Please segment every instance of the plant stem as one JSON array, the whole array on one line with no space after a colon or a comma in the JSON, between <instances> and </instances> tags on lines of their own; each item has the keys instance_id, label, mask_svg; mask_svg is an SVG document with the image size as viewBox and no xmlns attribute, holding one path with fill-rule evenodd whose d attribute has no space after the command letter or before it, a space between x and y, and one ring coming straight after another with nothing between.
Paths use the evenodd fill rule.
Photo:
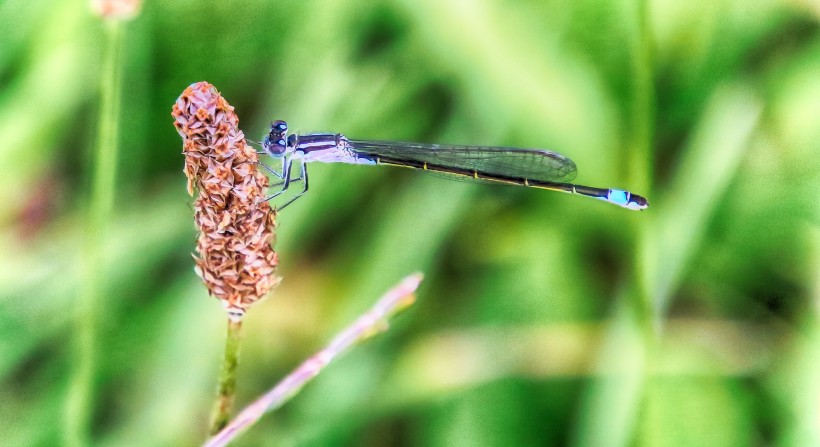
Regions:
<instances>
[{"instance_id":1,"label":"plant stem","mask_svg":"<svg viewBox=\"0 0 820 447\"><path fill-rule=\"evenodd\" d=\"M635 6L636 33L632 45L633 61L632 74L633 82L631 104L630 132L632 136L629 149L630 159L630 168L629 177L636 188L651 195L652 171L652 146L654 137L656 101L655 87L653 39L650 5L649 0L640 0ZM650 230L651 218L641 220L634 255L637 286L634 293L636 315L649 336L653 330L652 323L659 323L656 305L653 300L648 283L650 279L647 270L643 267L647 261L648 252L651 243L648 235Z\"/></svg>"},{"instance_id":2,"label":"plant stem","mask_svg":"<svg viewBox=\"0 0 820 447\"><path fill-rule=\"evenodd\" d=\"M235 397L236 383L236 374L239 361L241 320L234 320L229 318L228 322L224 355L220 372L217 396L213 410L211 426L209 433L211 435L216 434L226 426L229 420L231 408Z\"/></svg>"},{"instance_id":3,"label":"plant stem","mask_svg":"<svg viewBox=\"0 0 820 447\"><path fill-rule=\"evenodd\" d=\"M100 309L104 278L102 274L104 241L108 224L111 219L114 200L117 157L118 114L120 101L121 47L122 35L121 24L117 21L108 21L106 25L106 47L101 69L100 103L96 142L93 165L86 237L83 248L84 279L75 314L74 367L68 388L63 421L64 446L83 446L89 444L89 430L93 397L97 323L96 319Z\"/></svg>"},{"instance_id":4,"label":"plant stem","mask_svg":"<svg viewBox=\"0 0 820 447\"><path fill-rule=\"evenodd\" d=\"M632 74L633 80L631 104L630 130L631 138L629 151L630 157L630 166L629 179L643 191L647 191L651 181L651 174L652 142L654 137L655 115L655 100L653 62L654 55L650 5L649 0L640 0L636 6L636 18L637 26L636 35L632 44Z\"/></svg>"}]
</instances>

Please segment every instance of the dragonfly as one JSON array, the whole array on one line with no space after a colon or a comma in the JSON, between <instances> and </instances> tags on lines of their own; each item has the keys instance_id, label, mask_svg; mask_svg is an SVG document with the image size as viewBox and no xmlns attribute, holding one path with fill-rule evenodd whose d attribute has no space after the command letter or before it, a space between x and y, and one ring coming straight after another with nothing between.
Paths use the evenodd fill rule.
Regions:
<instances>
[{"instance_id":1,"label":"dragonfly","mask_svg":"<svg viewBox=\"0 0 820 447\"><path fill-rule=\"evenodd\" d=\"M577 174L576 165L570 158L549 150L505 147L435 144L394 141L379 141L350 139L339 133L289 134L286 121L276 120L271 125L269 133L259 144L264 150L260 152L282 162L279 172L268 165L260 164L281 181L271 186L281 186L280 190L264 199L269 201L285 193L292 184L302 182L301 191L276 209L280 211L306 193L309 187L307 163L314 162L397 166L445 174L464 180L514 185L568 193L600 200L631 210L643 210L650 206L646 198L622 189L591 187L570 183Z\"/></svg>"}]
</instances>

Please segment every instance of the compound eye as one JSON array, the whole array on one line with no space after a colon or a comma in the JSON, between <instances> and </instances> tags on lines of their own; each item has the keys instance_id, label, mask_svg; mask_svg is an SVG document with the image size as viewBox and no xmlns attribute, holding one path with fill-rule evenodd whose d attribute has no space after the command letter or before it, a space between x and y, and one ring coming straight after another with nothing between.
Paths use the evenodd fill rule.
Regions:
<instances>
[{"instance_id":1,"label":"compound eye","mask_svg":"<svg viewBox=\"0 0 820 447\"><path fill-rule=\"evenodd\" d=\"M271 146L266 147L267 152L272 156L282 156L285 152L285 146L281 144L277 143L273 144L269 145Z\"/></svg>"},{"instance_id":2,"label":"compound eye","mask_svg":"<svg viewBox=\"0 0 820 447\"><path fill-rule=\"evenodd\" d=\"M287 131L287 126L286 122L281 120L276 120L272 125L272 130L275 130L283 133Z\"/></svg>"},{"instance_id":3,"label":"compound eye","mask_svg":"<svg viewBox=\"0 0 820 447\"><path fill-rule=\"evenodd\" d=\"M274 157L279 157L283 156L286 150L285 141L283 138L279 137L278 138L269 136L263 140L262 145L265 151L270 155Z\"/></svg>"}]
</instances>

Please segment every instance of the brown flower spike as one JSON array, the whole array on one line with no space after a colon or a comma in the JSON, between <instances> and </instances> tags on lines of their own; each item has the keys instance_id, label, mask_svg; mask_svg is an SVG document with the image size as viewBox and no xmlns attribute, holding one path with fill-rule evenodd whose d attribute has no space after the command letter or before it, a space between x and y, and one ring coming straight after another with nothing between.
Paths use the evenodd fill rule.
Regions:
<instances>
[{"instance_id":1,"label":"brown flower spike","mask_svg":"<svg viewBox=\"0 0 820 447\"><path fill-rule=\"evenodd\" d=\"M257 169L257 152L245 142L244 134L238 129L238 118L233 109L212 85L206 82L199 82L188 87L177 100L172 111L177 130L184 140L183 150L189 195L198 194L195 203L195 219L199 232L195 257L197 274L202 278L210 293L222 301L231 319L239 320L251 304L263 298L277 282L273 275L278 259L272 247L275 237L275 213L264 199L269 179Z\"/></svg>"}]
</instances>

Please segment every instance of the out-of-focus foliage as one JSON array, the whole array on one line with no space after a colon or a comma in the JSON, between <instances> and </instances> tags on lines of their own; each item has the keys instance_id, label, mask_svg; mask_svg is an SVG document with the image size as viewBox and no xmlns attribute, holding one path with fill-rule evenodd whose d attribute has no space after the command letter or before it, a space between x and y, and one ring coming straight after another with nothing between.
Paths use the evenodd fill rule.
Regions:
<instances>
[{"instance_id":1,"label":"out-of-focus foliage","mask_svg":"<svg viewBox=\"0 0 820 447\"><path fill-rule=\"evenodd\" d=\"M630 1L524 2L494 0L146 1L139 16L125 26L116 215L103 242L106 252L92 432L97 446L192 445L204 439L224 334L225 314L193 273L194 229L182 168L181 144L169 114L174 100L191 82L209 80L235 106L247 136L259 139L271 119L287 119L292 130L340 132L362 138L553 148L577 161L580 184L630 189L649 198L652 207L640 214L586 199L524 188L467 184L400 169L326 165L311 166L311 191L279 216L280 285L245 321L238 403L247 403L319 347L400 277L416 269L427 274L418 302L388 333L342 358L282 409L253 428L235 445L596 445L803 446L820 444L820 31L820 4L811 0ZM90 165L99 105L99 70L106 34L84 0L5 0L0 3L0 226L0 437L4 446L58 444L68 377L73 365L71 316L79 294Z\"/></svg>"}]
</instances>

